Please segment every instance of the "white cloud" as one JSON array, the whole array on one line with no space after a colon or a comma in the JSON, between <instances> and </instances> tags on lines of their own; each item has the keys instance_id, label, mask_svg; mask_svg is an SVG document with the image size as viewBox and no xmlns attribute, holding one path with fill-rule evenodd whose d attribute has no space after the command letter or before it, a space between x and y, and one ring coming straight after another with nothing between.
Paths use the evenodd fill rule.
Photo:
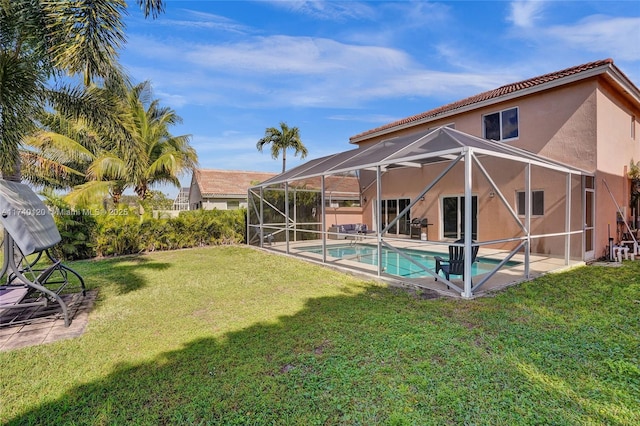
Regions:
<instances>
[{"instance_id":1,"label":"white cloud","mask_svg":"<svg viewBox=\"0 0 640 426\"><path fill-rule=\"evenodd\" d=\"M351 108L382 100L406 98L431 98L455 100L514 81L554 69L560 58L565 59L569 51L594 52L600 57L612 57L618 61L640 60L639 18L618 18L596 15L574 23L544 27L539 19L544 8L544 2L512 2L510 19L518 28L517 37L539 47L528 52L526 63L512 62L506 68L499 63L489 64L453 41L434 40L433 51L440 57L440 62L431 66L410 55L405 50L364 41L353 43L320 37L282 35L256 36L247 34L239 40L191 42L176 38L154 39L138 35L131 36L127 51L134 62L135 75L142 75L152 80L158 94L175 108L191 105L210 105L243 108L330 107ZM318 8L331 6L300 2L289 8ZM543 45L545 54L536 61L537 69L532 63ZM553 49L566 52L561 55L548 54ZM568 65L561 60L558 69ZM207 20L210 15L197 18Z\"/></svg>"},{"instance_id":2,"label":"white cloud","mask_svg":"<svg viewBox=\"0 0 640 426\"><path fill-rule=\"evenodd\" d=\"M587 16L575 22L568 22L560 24L548 25L542 21L542 12L550 4L544 1L526 0L524 1L515 1L510 4L510 14L506 19L515 25L511 32L511 36L536 43L537 47L532 53L540 52L547 57L554 57L559 55L555 52L564 52L568 54L579 52L584 56L585 51L599 55L590 59L600 59L606 57L611 57L617 61L640 61L640 17L611 16L599 14Z\"/></svg>"},{"instance_id":3,"label":"white cloud","mask_svg":"<svg viewBox=\"0 0 640 426\"><path fill-rule=\"evenodd\" d=\"M191 145L195 147L198 152L212 152L220 150L229 151L249 152L253 150L257 151L256 146L257 141L263 136L261 135L252 135L236 131L226 131L217 136L194 135L192 139Z\"/></svg>"},{"instance_id":4,"label":"white cloud","mask_svg":"<svg viewBox=\"0 0 640 426\"><path fill-rule=\"evenodd\" d=\"M534 27L536 22L540 17L540 15L545 6L544 2L537 0L525 0L521 1L515 1L510 4L510 14L507 18L507 22L512 22L516 27L527 28Z\"/></svg>"},{"instance_id":5,"label":"white cloud","mask_svg":"<svg viewBox=\"0 0 640 426\"><path fill-rule=\"evenodd\" d=\"M331 120L340 121L357 122L374 123L387 123L395 121L401 118L401 117L383 114L371 114L367 115L361 114L334 114L327 117L327 119Z\"/></svg>"},{"instance_id":6,"label":"white cloud","mask_svg":"<svg viewBox=\"0 0 640 426\"><path fill-rule=\"evenodd\" d=\"M247 71L253 73L299 74L312 75L332 73L357 68L361 69L387 67L401 68L408 65L410 58L399 50L384 47L347 44L324 38L298 37L277 35L268 37L255 37L242 42L219 45L204 45L196 46L185 55L188 61L208 69L216 69L223 72Z\"/></svg>"},{"instance_id":7,"label":"white cloud","mask_svg":"<svg viewBox=\"0 0 640 426\"><path fill-rule=\"evenodd\" d=\"M188 100L183 95L167 93L161 90L154 90L154 97L162 100L162 104L167 105L171 105L172 108L179 108L187 104Z\"/></svg>"},{"instance_id":8,"label":"white cloud","mask_svg":"<svg viewBox=\"0 0 640 426\"><path fill-rule=\"evenodd\" d=\"M505 82L504 75L491 75L484 69L453 72L434 71L419 63L402 50L386 47L343 43L325 38L272 36L268 37L250 37L241 42L221 44L188 44L178 40L169 40L162 44L139 37L133 38L127 49L138 58L149 55L152 50L156 61L162 60L163 65L150 68L139 65L139 74L149 76L156 87L170 99L174 98L181 106L187 98L191 104L210 104L214 102L246 107L252 106L269 107L295 106L320 107L354 107L371 100L420 96L448 96L465 95L494 87Z\"/></svg>"},{"instance_id":9,"label":"white cloud","mask_svg":"<svg viewBox=\"0 0 640 426\"><path fill-rule=\"evenodd\" d=\"M315 0L290 0L286 1L276 0L270 2L273 6L287 10L299 14L310 16L316 19L336 21L343 21L349 19L371 19L377 14L372 8L364 2L352 1L331 2Z\"/></svg>"},{"instance_id":10,"label":"white cloud","mask_svg":"<svg viewBox=\"0 0 640 426\"><path fill-rule=\"evenodd\" d=\"M200 168L219 169L236 169L262 171L270 171L277 172L281 170L281 159L276 160L272 159L268 150L262 153L257 150L256 143L262 135L252 135L238 131L225 131L215 136L208 136L200 134L195 134L192 139L191 146L195 148L198 153L200 159L199 163ZM292 167L293 163L298 163L292 158L286 160Z\"/></svg>"},{"instance_id":11,"label":"white cloud","mask_svg":"<svg viewBox=\"0 0 640 426\"><path fill-rule=\"evenodd\" d=\"M165 18L156 20L153 25L161 25L171 27L194 29L214 30L231 33L243 34L252 32L252 29L236 21L223 16L194 10L183 9L190 19L169 19Z\"/></svg>"},{"instance_id":12,"label":"white cloud","mask_svg":"<svg viewBox=\"0 0 640 426\"><path fill-rule=\"evenodd\" d=\"M545 35L562 43L571 49L588 51L612 57L617 60L630 61L640 60L640 17L612 17L601 15L595 15L584 19L572 25L556 26L550 27L545 30Z\"/></svg>"}]
</instances>

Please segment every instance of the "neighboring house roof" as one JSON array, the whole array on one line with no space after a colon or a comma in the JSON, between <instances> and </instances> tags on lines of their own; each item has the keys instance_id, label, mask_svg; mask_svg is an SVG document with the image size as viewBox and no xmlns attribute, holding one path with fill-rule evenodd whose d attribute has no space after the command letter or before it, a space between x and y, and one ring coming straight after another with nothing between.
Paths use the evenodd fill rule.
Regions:
<instances>
[{"instance_id":1,"label":"neighboring house roof","mask_svg":"<svg viewBox=\"0 0 640 426\"><path fill-rule=\"evenodd\" d=\"M605 59L576 66L524 80L519 82L509 84L415 115L366 131L351 137L349 142L354 143L362 141L374 136L382 135L400 129L482 107L488 105L523 96L536 92L567 84L597 75L608 73L622 85L624 93L636 100L640 100L640 91L614 64L612 59Z\"/></svg>"},{"instance_id":2,"label":"neighboring house roof","mask_svg":"<svg viewBox=\"0 0 640 426\"><path fill-rule=\"evenodd\" d=\"M253 186L258 182L262 182L276 176L276 173L246 171L226 170L197 169L194 173L194 176L203 198L220 197L237 197L246 198L248 189Z\"/></svg>"}]
</instances>

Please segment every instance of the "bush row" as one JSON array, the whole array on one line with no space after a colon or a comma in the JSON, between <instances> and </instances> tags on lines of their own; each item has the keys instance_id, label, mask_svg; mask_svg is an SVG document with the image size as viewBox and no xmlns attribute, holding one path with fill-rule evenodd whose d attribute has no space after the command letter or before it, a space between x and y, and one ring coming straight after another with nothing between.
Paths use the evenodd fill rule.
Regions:
<instances>
[{"instance_id":1,"label":"bush row","mask_svg":"<svg viewBox=\"0 0 640 426\"><path fill-rule=\"evenodd\" d=\"M136 209L125 207L111 210L65 210L58 211L54 216L62 237L62 242L55 249L55 255L60 258L70 260L89 258L99 256L108 256L132 254L148 251L167 250L212 245L240 243L244 241L245 229L245 211L202 210L181 212L177 218L155 219L147 215L140 215Z\"/></svg>"}]
</instances>

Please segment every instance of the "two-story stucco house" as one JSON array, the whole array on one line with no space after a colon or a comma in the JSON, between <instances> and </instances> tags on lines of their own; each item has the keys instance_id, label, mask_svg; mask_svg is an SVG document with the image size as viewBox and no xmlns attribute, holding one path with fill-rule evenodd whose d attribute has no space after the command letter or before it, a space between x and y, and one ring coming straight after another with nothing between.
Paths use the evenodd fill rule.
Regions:
<instances>
[{"instance_id":1,"label":"two-story stucco house","mask_svg":"<svg viewBox=\"0 0 640 426\"><path fill-rule=\"evenodd\" d=\"M639 125L637 119L640 115L640 91L609 59L585 64L511 84L373 129L352 137L349 141L362 147L397 136L445 125L469 134L496 141L529 151L591 173L593 178L585 179L583 200L595 211L586 211L585 227L594 229L586 237L585 259L601 257L611 236L618 240L617 208L608 191L605 182L619 206L624 208L627 219L631 219L632 211L629 205L630 188L627 173L630 162L640 160ZM456 200L446 198L439 203L424 208L422 214L436 219L433 231L443 238L450 234L459 236L459 223L449 226L448 219L454 215ZM546 199L551 188L537 190L533 188L533 225L543 227L555 219L547 217L552 204ZM522 214L522 188L517 183L510 194L514 205ZM496 226L490 223L476 225L481 229ZM544 180L533 184L543 189ZM488 222L495 222L495 217L490 217Z\"/></svg>"},{"instance_id":2,"label":"two-story stucco house","mask_svg":"<svg viewBox=\"0 0 640 426\"><path fill-rule=\"evenodd\" d=\"M633 237L638 211L630 203L630 183L627 173L631 162L640 160L640 127L636 118L640 116L640 89L608 58L510 84L428 111L360 133L349 139L358 149L314 160L264 183L271 185L317 175L325 176L350 171L358 176L362 193L362 221L377 232L371 243L397 251L397 242L408 235L412 218L426 219L428 226L428 244L450 244L463 238L465 247L478 246L481 253L502 251L507 254L489 277L517 255L523 256L527 278L531 259L536 256L564 259L565 266L574 261L587 261L604 256L611 245ZM463 295L470 296L481 284L471 284L470 261L466 264ZM426 268L429 278L435 276L433 268ZM383 265L378 267L378 274L385 272Z\"/></svg>"}]
</instances>

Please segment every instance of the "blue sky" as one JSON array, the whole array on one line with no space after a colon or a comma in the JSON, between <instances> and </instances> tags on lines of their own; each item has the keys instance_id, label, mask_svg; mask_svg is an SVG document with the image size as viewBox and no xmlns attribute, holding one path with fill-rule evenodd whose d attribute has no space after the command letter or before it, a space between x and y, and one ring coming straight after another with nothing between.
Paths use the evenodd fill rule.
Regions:
<instances>
[{"instance_id":1,"label":"blue sky","mask_svg":"<svg viewBox=\"0 0 640 426\"><path fill-rule=\"evenodd\" d=\"M636 85L640 86L640 1L460 1L438 2L416 1L167 1L166 12L156 20L144 19L132 1L127 20L127 43L120 60L136 82L151 80L155 96L182 116L184 123L173 128L173 134L190 134L202 168L280 172L281 160L273 160L267 151L259 153L255 146L267 127L278 127L281 121L298 128L310 155L303 161L288 154L287 169L308 160L352 148L349 137L377 126L449 103L502 85L595 60L610 58ZM158 188L174 197L178 189ZM190 175L181 180L187 186Z\"/></svg>"}]
</instances>

